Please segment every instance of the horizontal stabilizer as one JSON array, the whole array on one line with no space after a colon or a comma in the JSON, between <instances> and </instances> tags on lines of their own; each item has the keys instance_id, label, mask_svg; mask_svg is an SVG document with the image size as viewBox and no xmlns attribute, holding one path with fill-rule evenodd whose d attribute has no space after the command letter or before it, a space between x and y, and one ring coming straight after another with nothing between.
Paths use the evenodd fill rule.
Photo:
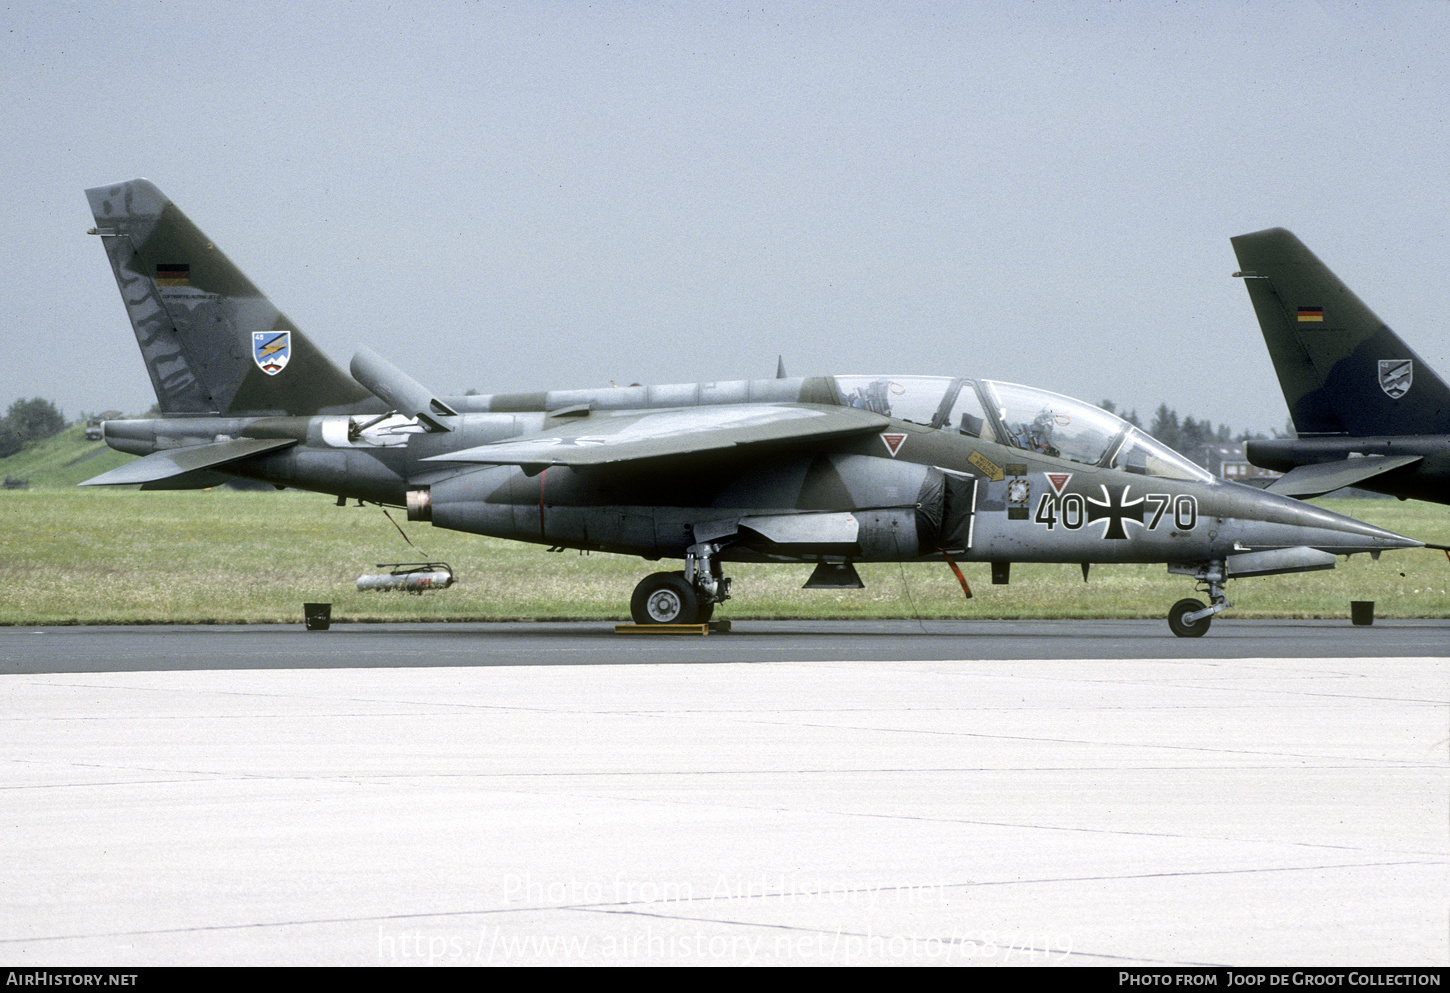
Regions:
<instances>
[{"instance_id":1,"label":"horizontal stabilizer","mask_svg":"<svg viewBox=\"0 0 1450 993\"><path fill-rule=\"evenodd\" d=\"M129 485L149 483L219 466L249 457L277 450L297 444L296 439L248 439L244 438L185 448L155 452L79 484L83 486L96 485Z\"/></svg>"},{"instance_id":2,"label":"horizontal stabilizer","mask_svg":"<svg viewBox=\"0 0 1450 993\"><path fill-rule=\"evenodd\" d=\"M1312 498L1348 486L1352 486L1387 472L1421 461L1423 456L1415 455L1397 456L1369 456L1300 466L1295 468L1267 487L1269 491L1296 498Z\"/></svg>"},{"instance_id":3,"label":"horizontal stabilizer","mask_svg":"<svg viewBox=\"0 0 1450 993\"><path fill-rule=\"evenodd\" d=\"M166 491L211 489L222 486L235 480L235 476L207 469L202 469L144 483L139 487L144 491Z\"/></svg>"},{"instance_id":4,"label":"horizontal stabilizer","mask_svg":"<svg viewBox=\"0 0 1450 993\"><path fill-rule=\"evenodd\" d=\"M749 445L803 441L880 431L890 423L887 417L856 408L807 405L753 404L723 405L617 414L594 412L537 434L433 457L424 461L465 462L491 464L589 466L724 450Z\"/></svg>"}]
</instances>

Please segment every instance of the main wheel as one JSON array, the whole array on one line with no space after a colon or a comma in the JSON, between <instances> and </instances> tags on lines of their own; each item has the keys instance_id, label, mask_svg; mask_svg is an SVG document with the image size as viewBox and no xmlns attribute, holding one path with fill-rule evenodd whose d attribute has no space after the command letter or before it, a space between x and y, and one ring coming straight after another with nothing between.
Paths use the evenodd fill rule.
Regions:
<instances>
[{"instance_id":1,"label":"main wheel","mask_svg":"<svg viewBox=\"0 0 1450 993\"><path fill-rule=\"evenodd\" d=\"M700 623L701 610L698 597L693 587L680 572L652 574L640 582L635 589L631 602L631 614L636 624L689 624Z\"/></svg>"},{"instance_id":2,"label":"main wheel","mask_svg":"<svg viewBox=\"0 0 1450 993\"><path fill-rule=\"evenodd\" d=\"M1211 615L1190 623L1183 621L1184 615L1205 609L1205 604L1195 599L1185 598L1174 604L1168 615L1168 622L1171 630L1177 637L1200 637L1208 630L1211 620Z\"/></svg>"}]
</instances>

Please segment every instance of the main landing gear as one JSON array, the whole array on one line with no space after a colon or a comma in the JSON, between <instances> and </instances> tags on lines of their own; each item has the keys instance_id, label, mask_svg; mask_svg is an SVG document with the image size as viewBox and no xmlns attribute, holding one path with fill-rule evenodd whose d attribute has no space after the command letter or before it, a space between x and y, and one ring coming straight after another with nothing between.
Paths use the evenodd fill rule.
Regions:
<instances>
[{"instance_id":1,"label":"main landing gear","mask_svg":"<svg viewBox=\"0 0 1450 993\"><path fill-rule=\"evenodd\" d=\"M1208 595L1212 606L1206 606L1202 601L1192 598L1181 599L1173 605L1168 614L1168 623L1171 631L1178 637L1201 637L1208 629L1213 616L1234 605L1225 599L1223 588L1225 573L1225 563L1221 560L1200 564L1195 571L1180 570L1186 574L1193 575L1198 582L1199 591Z\"/></svg>"},{"instance_id":2,"label":"main landing gear","mask_svg":"<svg viewBox=\"0 0 1450 993\"><path fill-rule=\"evenodd\" d=\"M692 545L686 555L686 569L681 572L659 572L646 577L636 586L631 602L632 619L638 624L704 624L712 617L715 605L729 599L730 579L721 575L720 564L715 557L720 546L710 543Z\"/></svg>"}]
</instances>

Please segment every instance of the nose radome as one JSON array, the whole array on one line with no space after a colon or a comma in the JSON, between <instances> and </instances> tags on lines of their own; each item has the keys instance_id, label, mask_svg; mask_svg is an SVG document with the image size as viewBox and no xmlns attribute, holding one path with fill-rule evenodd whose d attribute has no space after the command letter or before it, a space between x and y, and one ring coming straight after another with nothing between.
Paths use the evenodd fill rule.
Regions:
<instances>
[{"instance_id":1,"label":"nose radome","mask_svg":"<svg viewBox=\"0 0 1450 993\"><path fill-rule=\"evenodd\" d=\"M1245 521L1235 545L1245 551L1296 546L1305 546L1339 554L1422 547L1423 542L1333 511L1277 495L1265 495L1252 519Z\"/></svg>"}]
</instances>

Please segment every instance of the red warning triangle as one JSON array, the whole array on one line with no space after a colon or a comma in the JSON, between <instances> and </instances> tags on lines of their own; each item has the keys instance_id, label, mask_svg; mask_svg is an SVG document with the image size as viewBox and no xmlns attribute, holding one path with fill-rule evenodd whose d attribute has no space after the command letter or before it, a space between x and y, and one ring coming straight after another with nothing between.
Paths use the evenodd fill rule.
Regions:
<instances>
[{"instance_id":1,"label":"red warning triangle","mask_svg":"<svg viewBox=\"0 0 1450 993\"><path fill-rule=\"evenodd\" d=\"M883 433L880 437L893 458L897 455L904 442L907 437L906 433Z\"/></svg>"},{"instance_id":2,"label":"red warning triangle","mask_svg":"<svg viewBox=\"0 0 1450 993\"><path fill-rule=\"evenodd\" d=\"M1061 496L1064 488L1073 475L1070 473L1047 473L1046 477L1048 481L1057 495Z\"/></svg>"}]
</instances>

